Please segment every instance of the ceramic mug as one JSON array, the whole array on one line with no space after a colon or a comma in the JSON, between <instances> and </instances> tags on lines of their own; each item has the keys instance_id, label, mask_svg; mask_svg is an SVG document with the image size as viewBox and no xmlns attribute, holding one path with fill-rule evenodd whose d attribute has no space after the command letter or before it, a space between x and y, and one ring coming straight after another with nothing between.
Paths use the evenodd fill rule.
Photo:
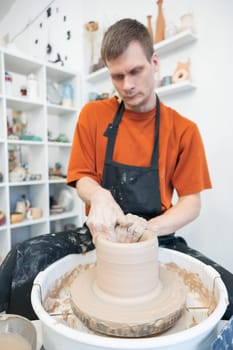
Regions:
<instances>
[{"instance_id":1,"label":"ceramic mug","mask_svg":"<svg viewBox=\"0 0 233 350\"><path fill-rule=\"evenodd\" d=\"M33 207L29 209L30 213L32 219L38 219L42 217L42 209L38 207Z\"/></svg>"}]
</instances>

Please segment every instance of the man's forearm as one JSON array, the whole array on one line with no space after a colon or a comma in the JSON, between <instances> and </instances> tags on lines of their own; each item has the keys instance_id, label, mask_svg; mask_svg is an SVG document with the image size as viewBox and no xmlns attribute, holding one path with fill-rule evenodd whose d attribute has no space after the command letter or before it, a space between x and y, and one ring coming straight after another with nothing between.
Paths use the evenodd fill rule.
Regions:
<instances>
[{"instance_id":1,"label":"man's forearm","mask_svg":"<svg viewBox=\"0 0 233 350\"><path fill-rule=\"evenodd\" d=\"M166 235L176 231L192 221L197 218L200 212L201 204L200 193L196 194L180 197L177 203L163 214L154 218L148 221L153 229L160 235Z\"/></svg>"},{"instance_id":2,"label":"man's forearm","mask_svg":"<svg viewBox=\"0 0 233 350\"><path fill-rule=\"evenodd\" d=\"M83 177L76 183L76 187L78 194L80 197L85 203L90 205L91 203L91 199L96 192L97 191L101 190L105 191L99 184L98 182L89 177Z\"/></svg>"},{"instance_id":3,"label":"man's forearm","mask_svg":"<svg viewBox=\"0 0 233 350\"><path fill-rule=\"evenodd\" d=\"M201 203L200 194L198 193L196 194L180 197L177 203L163 214L154 218L149 220L148 222L158 235L166 235L176 231L192 221L197 218L200 212ZM112 201L113 199L110 192L102 187L96 181L91 178L87 177L83 177L78 181L76 185L77 191L81 199L86 203L90 205L93 199L95 200L96 196Z\"/></svg>"}]
</instances>

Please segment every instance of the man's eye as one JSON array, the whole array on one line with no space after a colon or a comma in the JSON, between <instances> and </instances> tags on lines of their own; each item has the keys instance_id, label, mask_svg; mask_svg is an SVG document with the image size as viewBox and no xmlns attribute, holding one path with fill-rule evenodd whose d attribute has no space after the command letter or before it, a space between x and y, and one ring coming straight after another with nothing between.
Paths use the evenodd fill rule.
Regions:
<instances>
[{"instance_id":1,"label":"man's eye","mask_svg":"<svg viewBox=\"0 0 233 350\"><path fill-rule=\"evenodd\" d=\"M113 76L114 81L115 80L119 80L117 81L123 80L124 76L122 75L115 75L117 76Z\"/></svg>"},{"instance_id":2,"label":"man's eye","mask_svg":"<svg viewBox=\"0 0 233 350\"><path fill-rule=\"evenodd\" d=\"M131 71L131 75L135 75L139 74L142 70L140 69L136 69Z\"/></svg>"}]
</instances>

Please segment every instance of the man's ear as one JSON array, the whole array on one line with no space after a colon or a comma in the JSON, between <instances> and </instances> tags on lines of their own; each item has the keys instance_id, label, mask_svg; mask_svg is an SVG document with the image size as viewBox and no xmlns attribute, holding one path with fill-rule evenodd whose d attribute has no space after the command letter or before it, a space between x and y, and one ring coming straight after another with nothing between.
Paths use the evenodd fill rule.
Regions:
<instances>
[{"instance_id":1,"label":"man's ear","mask_svg":"<svg viewBox=\"0 0 233 350\"><path fill-rule=\"evenodd\" d=\"M156 73L159 69L159 61L158 57L156 53L153 53L151 60L151 62L154 68L154 70Z\"/></svg>"}]
</instances>

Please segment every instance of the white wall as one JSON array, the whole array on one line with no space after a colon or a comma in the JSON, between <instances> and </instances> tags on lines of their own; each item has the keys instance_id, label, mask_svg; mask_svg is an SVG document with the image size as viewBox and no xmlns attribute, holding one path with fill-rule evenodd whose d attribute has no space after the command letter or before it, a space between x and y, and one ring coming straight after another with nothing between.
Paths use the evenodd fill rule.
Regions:
<instances>
[{"instance_id":1,"label":"white wall","mask_svg":"<svg viewBox=\"0 0 233 350\"><path fill-rule=\"evenodd\" d=\"M85 0L42 0L38 1L34 0L15 0L15 3L5 17L0 23L0 44L4 46L4 37L7 33L10 40L16 38L11 46L16 49L40 59L47 60L54 60L57 52L61 53L63 57L67 53L68 61L64 63L74 68L79 71L83 69L83 42L82 38L83 30L83 9L82 2ZM46 55L46 49L47 43L52 43L53 51L51 55ZM52 16L48 18L45 10L48 4L51 4L52 10ZM71 40L66 40L66 31L71 29ZM35 38L39 39L39 44L35 45ZM67 18L66 22L63 21L64 14ZM39 27L40 23L42 23L42 28ZM27 29L24 31L26 25ZM56 65L60 66L60 63Z\"/></svg>"},{"instance_id":2,"label":"white wall","mask_svg":"<svg viewBox=\"0 0 233 350\"><path fill-rule=\"evenodd\" d=\"M179 58L190 57L191 61L192 78L197 87L196 91L164 99L164 102L174 107L180 112L197 123L202 134L208 160L213 186L213 190L202 192L202 213L196 221L182 229L180 233L185 236L191 246L203 252L233 272L233 260L232 256L233 240L233 191L232 184L233 172L232 149L233 131L232 92L233 70L232 66L233 48L232 42L233 26L232 18L233 10L233 2L229 0L181 0L177 1L171 0L164 0L164 5L166 18L178 20L180 16L188 10L193 10L198 38L196 43L174 54L170 58L165 57L161 63L161 71L169 72ZM80 1L68 0L64 1L60 0L59 3L66 8L72 19L73 33L75 39L70 50L73 64L79 69L83 68L82 56L84 51L83 38L83 26L86 21L95 20L100 22L102 28L106 27L115 20L125 17L137 18L146 24L146 15L153 14L153 26L157 11L156 2L152 0L143 1L139 0L120 0L116 1L102 0L90 0ZM15 24L14 29L18 28L30 18L30 14L35 13L42 2L23 0L27 5L27 11L18 12L23 2L18 0L9 14L0 24L0 32L4 35L7 31L12 32L12 18ZM59 35L60 28L57 28L57 35Z\"/></svg>"}]
</instances>

